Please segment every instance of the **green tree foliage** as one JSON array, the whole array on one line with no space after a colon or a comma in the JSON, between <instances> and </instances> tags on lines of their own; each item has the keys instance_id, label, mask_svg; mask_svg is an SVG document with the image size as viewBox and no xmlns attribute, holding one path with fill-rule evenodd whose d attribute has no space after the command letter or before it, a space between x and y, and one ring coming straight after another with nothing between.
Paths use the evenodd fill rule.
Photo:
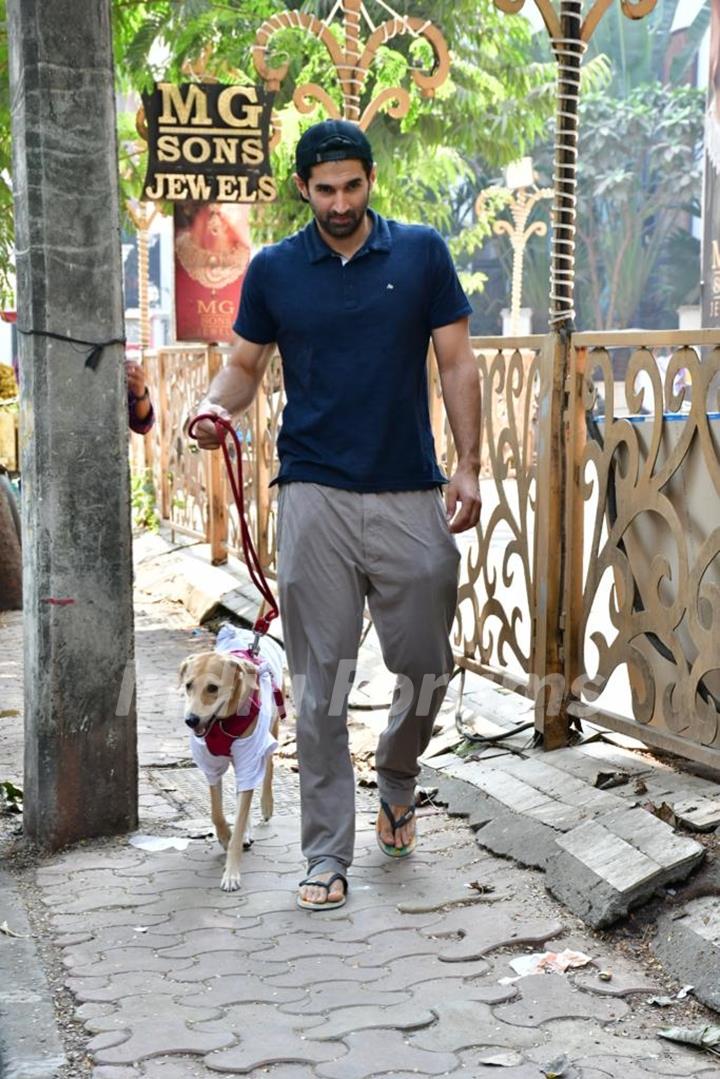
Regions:
<instances>
[{"instance_id":1,"label":"green tree foliage","mask_svg":"<svg viewBox=\"0 0 720 1079\"><path fill-rule=\"evenodd\" d=\"M464 178L471 177L470 158L481 157L492 169L517 156L541 130L552 110L553 73L546 64L529 62L530 28L524 19L500 14L490 0L439 0L431 5L399 0L391 6L400 14L428 14L444 34L453 52L452 77L432 98L424 98L410 76L412 67L431 68L432 52L425 40L400 35L379 49L363 89L362 108L385 88L401 85L411 93L411 108L402 121L379 113L369 131L378 163L378 181L373 204L383 213L404 219L424 220L446 230L453 226L450 194ZM122 87L140 89L159 76L171 80L186 79L195 59L210 47L206 73L225 79L257 81L250 52L258 25L273 13L290 8L308 11L321 18L329 16L334 5L326 0L303 4L236 0L163 0L134 4L115 0L116 63ZM300 115L291 102L296 86L315 81L326 89L338 107L343 103L337 77L325 47L310 35L295 29L276 33L271 42L270 62L288 64L288 73L275 100L283 137L272 158L280 195L275 203L255 212L254 229L257 239L271 240L294 229L308 214L294 191L292 149L302 129L324 116L321 109L309 116ZM381 5L367 5L377 24L389 16ZM333 31L342 38L341 22L336 18ZM367 38L369 30L363 23L361 34Z\"/></svg>"},{"instance_id":2,"label":"green tree foliage","mask_svg":"<svg viewBox=\"0 0 720 1079\"><path fill-rule=\"evenodd\" d=\"M692 215L700 212L704 94L686 84L697 56L697 48L708 25L709 5L701 9L689 29L676 37L669 34L678 0L659 0L654 11L638 23L627 19L618 5L612 5L593 36L585 63L604 54L610 62L610 76L603 88L583 91L580 113L576 300L577 324L582 329L624 328L630 326L670 328L676 324L676 309L680 304L697 302L700 275L699 244L691 232ZM550 244L536 244L526 259L524 300L538 310L546 309ZM552 144L543 141L533 151L544 183L549 183L552 173Z\"/></svg>"},{"instance_id":3,"label":"green tree foliage","mask_svg":"<svg viewBox=\"0 0 720 1079\"><path fill-rule=\"evenodd\" d=\"M432 54L425 40L398 36L379 49L364 89L363 106L386 86L403 85L411 94L410 114L401 121L380 113L369 130L376 155L379 175L374 202L380 212L403 219L422 220L449 232L454 227L453 198L458 187L473 180L474 162L481 159L488 170L497 170L524 150L539 135L552 112L554 73L549 64L531 61L531 31L525 19L500 13L489 0L395 0L391 7L400 14L428 15L444 34L452 53L451 77L432 99L423 97L411 78L411 68L431 66ZM335 4L328 0L305 3L281 0L112 0L113 34L119 102L119 152L122 194L125 200L139 196L145 169L144 151L135 129L136 91L151 87L153 80L186 81L202 73L228 81L257 81L251 51L257 28L267 17L289 8L308 11L321 18L329 16ZM325 48L307 33L289 29L273 37L271 60L288 62L289 70L275 101L282 125L282 139L272 158L279 189L278 201L254 212L253 230L257 240L275 240L308 218L292 184L292 149L301 130L325 114L300 115L291 103L295 87L307 81L320 82L339 106L341 99L337 79ZM12 214L3 212L10 204L5 0L0 0L0 105L2 125L0 133L0 288L11 272ZM376 25L389 17L387 9L371 0L366 5ZM487 221L477 226L487 233ZM363 22L363 37L370 32Z\"/></svg>"},{"instance_id":4,"label":"green tree foliage","mask_svg":"<svg viewBox=\"0 0 720 1079\"><path fill-rule=\"evenodd\" d=\"M577 304L579 324L584 328L624 328L633 324L668 327L679 304L695 302L699 285L699 248L687 227L692 213L697 213L703 163L697 151L702 140L704 93L687 86L672 88L656 83L632 90L624 100L613 100L602 94L589 96L582 105L580 141Z\"/></svg>"}]
</instances>

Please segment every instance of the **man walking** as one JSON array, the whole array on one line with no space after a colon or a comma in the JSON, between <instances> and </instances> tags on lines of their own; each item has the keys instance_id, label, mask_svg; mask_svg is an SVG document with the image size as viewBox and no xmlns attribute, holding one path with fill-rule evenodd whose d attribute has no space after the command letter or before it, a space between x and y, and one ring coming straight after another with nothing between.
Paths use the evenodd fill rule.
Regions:
<instances>
[{"instance_id":1,"label":"man walking","mask_svg":"<svg viewBox=\"0 0 720 1079\"><path fill-rule=\"evenodd\" d=\"M459 553L452 535L475 526L480 514L479 471L480 387L468 334L469 308L444 241L433 229L386 220L367 207L376 175L370 142L356 125L331 119L308 128L297 144L295 182L314 219L300 232L260 251L249 265L235 327L238 337L227 366L216 376L199 408L228 418L249 407L276 343L282 356L287 399L279 438L278 584L288 660L296 695L298 760L301 792L302 844L309 872L299 888L298 906L318 911L344 904L354 842L354 781L346 723L347 699L357 656L364 604L367 600L388 670L399 676L387 728L378 740L376 766L381 803L377 823L378 844L389 857L406 857L415 847L414 797L419 758L426 746L453 667L449 636L456 608ZM444 504L439 490L446 481L436 462L428 412L426 359L432 337L444 399L457 450L457 469L447 484ZM199 423L195 436L204 450L218 446L213 423Z\"/></svg>"}]
</instances>

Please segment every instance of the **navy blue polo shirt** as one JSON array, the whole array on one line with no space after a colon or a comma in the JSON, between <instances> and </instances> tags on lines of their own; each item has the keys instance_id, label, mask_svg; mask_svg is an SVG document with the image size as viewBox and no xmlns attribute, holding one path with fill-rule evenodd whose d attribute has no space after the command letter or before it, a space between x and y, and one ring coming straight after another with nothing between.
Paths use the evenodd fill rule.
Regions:
<instances>
[{"instance_id":1,"label":"navy blue polo shirt","mask_svg":"<svg viewBox=\"0 0 720 1079\"><path fill-rule=\"evenodd\" d=\"M446 244L433 228L394 222L371 212L373 227L363 247L346 263L324 243L314 220L297 234L261 250L252 260L244 279L239 312L233 329L242 337L257 344L277 343L282 357L287 399L278 440L280 470L275 482L305 481L362 492L432 488L446 481L436 461L428 411L426 358L431 331L470 314L471 308L461 287Z\"/></svg>"}]
</instances>

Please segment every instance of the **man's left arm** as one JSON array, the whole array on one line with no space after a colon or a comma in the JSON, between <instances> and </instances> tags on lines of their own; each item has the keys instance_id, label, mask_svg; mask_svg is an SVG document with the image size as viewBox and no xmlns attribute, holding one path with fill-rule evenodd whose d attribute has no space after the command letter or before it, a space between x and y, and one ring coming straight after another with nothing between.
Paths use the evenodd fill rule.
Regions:
<instances>
[{"instance_id":1,"label":"man's left arm","mask_svg":"<svg viewBox=\"0 0 720 1079\"><path fill-rule=\"evenodd\" d=\"M458 533L474 527L479 520L481 505L479 485L481 404L480 380L476 361L469 341L469 320L465 317L447 325L434 329L432 335L444 402L457 452L456 468L447 485L445 497L451 532Z\"/></svg>"}]
</instances>

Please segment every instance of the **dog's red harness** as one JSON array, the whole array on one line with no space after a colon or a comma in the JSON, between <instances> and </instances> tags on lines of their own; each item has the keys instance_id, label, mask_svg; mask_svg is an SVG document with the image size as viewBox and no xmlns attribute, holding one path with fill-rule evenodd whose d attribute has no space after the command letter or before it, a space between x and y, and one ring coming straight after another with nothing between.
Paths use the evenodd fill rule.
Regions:
<instances>
[{"instance_id":1,"label":"dog's red harness","mask_svg":"<svg viewBox=\"0 0 720 1079\"><path fill-rule=\"evenodd\" d=\"M257 719L261 705L259 689L257 686L245 703L242 712L230 717L214 719L203 735L194 735L204 741L209 752L214 756L231 757L231 749L233 741L242 736ZM286 715L284 696L281 687L273 686L273 698L280 720L284 719ZM249 650L234 650L228 654L249 660L258 666L258 657Z\"/></svg>"}]
</instances>

